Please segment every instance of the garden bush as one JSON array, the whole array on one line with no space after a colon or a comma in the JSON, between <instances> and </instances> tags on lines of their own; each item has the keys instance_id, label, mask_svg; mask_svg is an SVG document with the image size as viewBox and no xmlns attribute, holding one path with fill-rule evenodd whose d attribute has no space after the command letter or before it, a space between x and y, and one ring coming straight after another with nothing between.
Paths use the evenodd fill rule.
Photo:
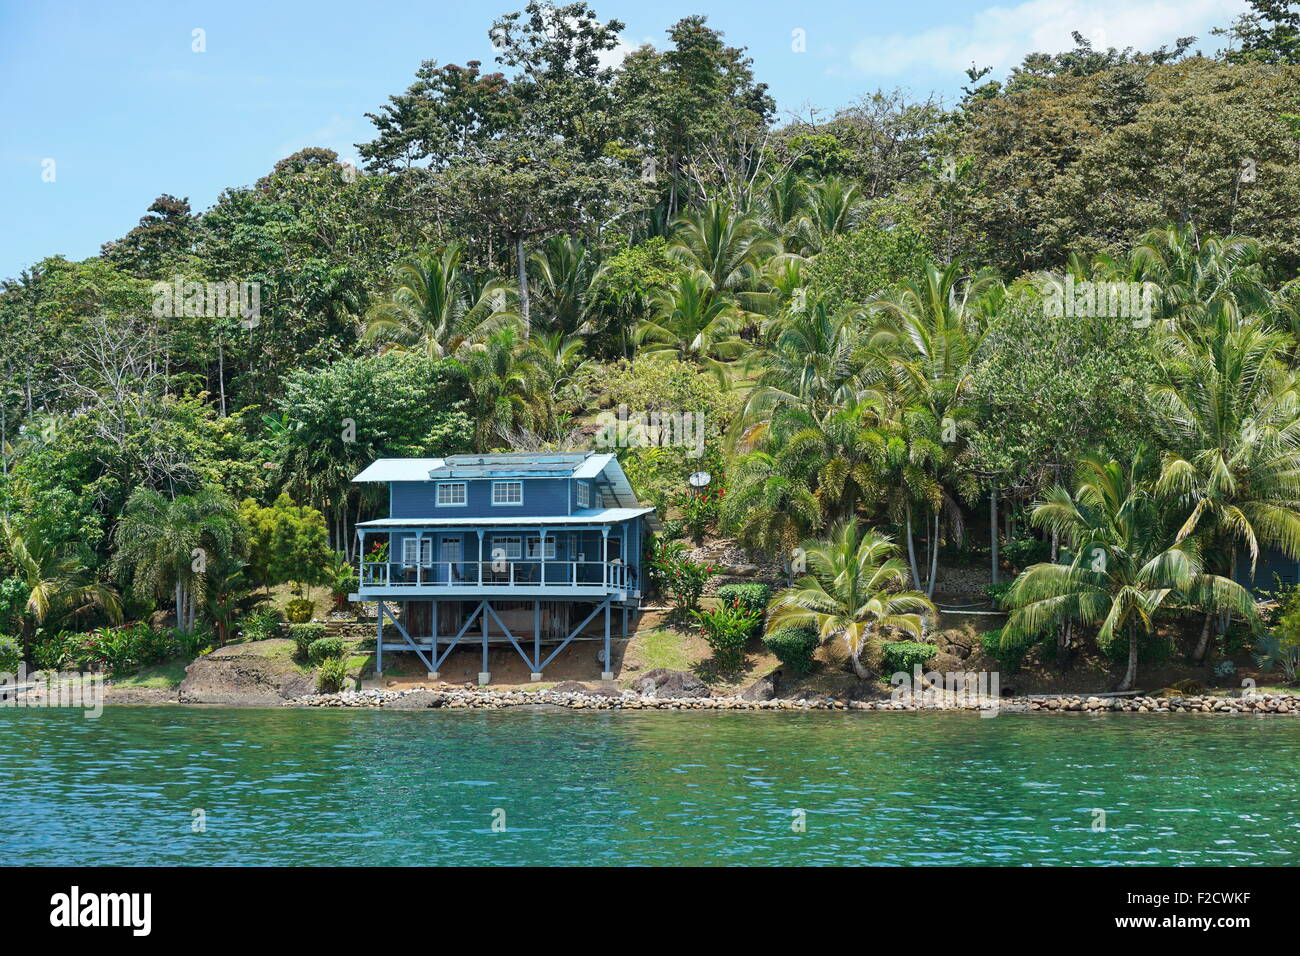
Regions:
<instances>
[{"instance_id":1,"label":"garden bush","mask_svg":"<svg viewBox=\"0 0 1300 956\"><path fill-rule=\"evenodd\" d=\"M0 634L0 674L16 674L22 659L21 649L16 639Z\"/></svg>"},{"instance_id":2,"label":"garden bush","mask_svg":"<svg viewBox=\"0 0 1300 956\"><path fill-rule=\"evenodd\" d=\"M312 644L326 636L326 629L323 623L292 623L288 629L290 638L294 643L294 653L300 659L305 660L309 659L309 649Z\"/></svg>"},{"instance_id":3,"label":"garden bush","mask_svg":"<svg viewBox=\"0 0 1300 956\"><path fill-rule=\"evenodd\" d=\"M761 614L765 614L771 595L771 589L766 585L759 583L732 583L718 589L717 595L720 600L726 603L738 603L741 608Z\"/></svg>"},{"instance_id":4,"label":"garden bush","mask_svg":"<svg viewBox=\"0 0 1300 956\"><path fill-rule=\"evenodd\" d=\"M345 648L342 639L335 637L322 637L312 642L307 649L307 656L313 664L319 665L328 660L343 657ZM296 625L298 627L309 626L311 625Z\"/></svg>"},{"instance_id":5,"label":"garden bush","mask_svg":"<svg viewBox=\"0 0 1300 956\"><path fill-rule=\"evenodd\" d=\"M761 614L730 603L723 603L708 611L692 611L693 616L703 629L705 639L713 651L716 663L723 669L736 669L743 660L745 645L761 625L762 618Z\"/></svg>"},{"instance_id":6,"label":"garden bush","mask_svg":"<svg viewBox=\"0 0 1300 956\"><path fill-rule=\"evenodd\" d=\"M1004 641L1003 629L999 628L983 632L980 636L981 645L984 653L997 662L1007 673L1015 673L1020 670L1024 659L1030 647L1030 643Z\"/></svg>"},{"instance_id":7,"label":"garden bush","mask_svg":"<svg viewBox=\"0 0 1300 956\"><path fill-rule=\"evenodd\" d=\"M886 642L882 648L882 658L886 672L890 674L901 672L912 673L916 664L924 668L926 663L936 655L938 649L935 645L917 642Z\"/></svg>"},{"instance_id":8,"label":"garden bush","mask_svg":"<svg viewBox=\"0 0 1300 956\"><path fill-rule=\"evenodd\" d=\"M314 602L306 598L295 598L287 602L285 612L286 619L292 624L305 623L311 621L315 610Z\"/></svg>"},{"instance_id":9,"label":"garden bush","mask_svg":"<svg viewBox=\"0 0 1300 956\"><path fill-rule=\"evenodd\" d=\"M716 573L713 566L700 564L684 556L685 547L679 542L657 545L647 557L647 573L652 584L662 593L668 596L679 611L692 612L696 611L706 583Z\"/></svg>"},{"instance_id":10,"label":"garden bush","mask_svg":"<svg viewBox=\"0 0 1300 956\"><path fill-rule=\"evenodd\" d=\"M767 634L763 639L766 646L782 663L796 673L801 675L810 673L813 668L813 655L820 642L817 630L813 627L806 625L787 625Z\"/></svg>"},{"instance_id":11,"label":"garden bush","mask_svg":"<svg viewBox=\"0 0 1300 956\"><path fill-rule=\"evenodd\" d=\"M347 659L340 657L335 657L324 660L317 671L317 691L325 693L336 693L351 684Z\"/></svg>"},{"instance_id":12,"label":"garden bush","mask_svg":"<svg viewBox=\"0 0 1300 956\"><path fill-rule=\"evenodd\" d=\"M256 641L279 637L281 632L280 626L281 620L278 612L270 608L264 608L254 612L240 623L239 630L242 637L249 641Z\"/></svg>"}]
</instances>

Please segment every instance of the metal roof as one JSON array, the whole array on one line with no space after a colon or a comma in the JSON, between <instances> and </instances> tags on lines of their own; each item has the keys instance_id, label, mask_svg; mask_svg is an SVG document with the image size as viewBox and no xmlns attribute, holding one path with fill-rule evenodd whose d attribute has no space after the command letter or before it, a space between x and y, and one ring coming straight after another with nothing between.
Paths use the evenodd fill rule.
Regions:
<instances>
[{"instance_id":1,"label":"metal roof","mask_svg":"<svg viewBox=\"0 0 1300 956\"><path fill-rule=\"evenodd\" d=\"M368 528L453 527L526 527L573 524L609 524L623 522L643 515L652 514L654 509L647 507L628 508L583 509L568 515L470 518L399 518L375 519L359 523L358 527Z\"/></svg>"},{"instance_id":2,"label":"metal roof","mask_svg":"<svg viewBox=\"0 0 1300 956\"><path fill-rule=\"evenodd\" d=\"M354 482L424 481L429 479L429 472L443 464L444 458L390 458L376 460L353 479Z\"/></svg>"}]
</instances>

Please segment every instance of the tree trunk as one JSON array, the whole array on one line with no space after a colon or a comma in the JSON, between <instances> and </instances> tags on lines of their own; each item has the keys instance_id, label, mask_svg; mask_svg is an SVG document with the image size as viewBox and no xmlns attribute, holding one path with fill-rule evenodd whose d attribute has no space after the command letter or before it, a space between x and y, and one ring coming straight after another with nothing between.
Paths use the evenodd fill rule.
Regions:
<instances>
[{"instance_id":1,"label":"tree trunk","mask_svg":"<svg viewBox=\"0 0 1300 956\"><path fill-rule=\"evenodd\" d=\"M1058 626L1056 648L1056 662L1058 669L1063 670L1068 669L1071 654L1070 647L1072 636L1072 622L1068 621Z\"/></svg>"},{"instance_id":2,"label":"tree trunk","mask_svg":"<svg viewBox=\"0 0 1300 956\"><path fill-rule=\"evenodd\" d=\"M519 285L519 297L524 339L528 339L530 335L530 308L525 255L524 236L521 234L516 237L517 276Z\"/></svg>"},{"instance_id":3,"label":"tree trunk","mask_svg":"<svg viewBox=\"0 0 1300 956\"><path fill-rule=\"evenodd\" d=\"M858 679L864 681L872 679L873 675L871 671L867 669L861 660L861 652L860 648L856 653L850 648L849 660L855 675Z\"/></svg>"},{"instance_id":4,"label":"tree trunk","mask_svg":"<svg viewBox=\"0 0 1300 956\"><path fill-rule=\"evenodd\" d=\"M911 505L908 501L906 512L906 532L909 561L915 590L921 590L921 585L916 558L912 522Z\"/></svg>"},{"instance_id":5,"label":"tree trunk","mask_svg":"<svg viewBox=\"0 0 1300 956\"><path fill-rule=\"evenodd\" d=\"M998 524L997 503L997 490L994 486L990 492L990 539L991 561L991 584L999 584Z\"/></svg>"},{"instance_id":6,"label":"tree trunk","mask_svg":"<svg viewBox=\"0 0 1300 956\"><path fill-rule=\"evenodd\" d=\"M937 577L937 569L939 549L940 514L936 511L933 527L933 536L931 544L931 561L927 591L927 598L933 598Z\"/></svg>"},{"instance_id":7,"label":"tree trunk","mask_svg":"<svg viewBox=\"0 0 1300 956\"><path fill-rule=\"evenodd\" d=\"M1129 651L1127 669L1119 690L1123 691L1132 690L1136 681L1138 650L1138 636L1135 624L1129 624Z\"/></svg>"},{"instance_id":8,"label":"tree trunk","mask_svg":"<svg viewBox=\"0 0 1300 956\"><path fill-rule=\"evenodd\" d=\"M218 338L219 379L220 405L221 416L226 418L227 412L227 408L225 384L224 379L224 346L221 340Z\"/></svg>"},{"instance_id":9,"label":"tree trunk","mask_svg":"<svg viewBox=\"0 0 1300 956\"><path fill-rule=\"evenodd\" d=\"M1206 612L1200 635L1192 656L1192 662L1199 665L1204 661L1208 648L1211 631L1211 625L1213 620L1216 615L1213 611Z\"/></svg>"},{"instance_id":10,"label":"tree trunk","mask_svg":"<svg viewBox=\"0 0 1300 956\"><path fill-rule=\"evenodd\" d=\"M184 609L183 586L179 575L175 584L175 606L176 626L178 630L184 631Z\"/></svg>"}]
</instances>

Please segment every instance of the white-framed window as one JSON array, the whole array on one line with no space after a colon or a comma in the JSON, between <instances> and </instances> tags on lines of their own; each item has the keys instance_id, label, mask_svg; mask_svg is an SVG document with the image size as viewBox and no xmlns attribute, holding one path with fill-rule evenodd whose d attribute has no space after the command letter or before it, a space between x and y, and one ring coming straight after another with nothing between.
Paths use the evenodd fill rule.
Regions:
<instances>
[{"instance_id":1,"label":"white-framed window","mask_svg":"<svg viewBox=\"0 0 1300 956\"><path fill-rule=\"evenodd\" d=\"M436 499L436 506L443 507L465 506L467 502L467 488L465 482L446 482L437 484Z\"/></svg>"},{"instance_id":2,"label":"white-framed window","mask_svg":"<svg viewBox=\"0 0 1300 956\"><path fill-rule=\"evenodd\" d=\"M577 486L576 495L577 507L582 508L589 508L591 499L590 490L590 485L585 481L578 481Z\"/></svg>"},{"instance_id":3,"label":"white-framed window","mask_svg":"<svg viewBox=\"0 0 1300 956\"><path fill-rule=\"evenodd\" d=\"M529 559L538 559L542 550L539 545L540 539L537 537L530 537L527 542L528 554ZM553 560L556 556L556 540L554 536L548 536L545 540L544 556L546 560Z\"/></svg>"},{"instance_id":4,"label":"white-framed window","mask_svg":"<svg viewBox=\"0 0 1300 956\"><path fill-rule=\"evenodd\" d=\"M522 551L522 538L517 535L495 535L492 540L491 559L496 560L501 558L520 560Z\"/></svg>"},{"instance_id":5,"label":"white-framed window","mask_svg":"<svg viewBox=\"0 0 1300 956\"><path fill-rule=\"evenodd\" d=\"M522 481L501 481L492 483L492 505L522 505Z\"/></svg>"},{"instance_id":6,"label":"white-framed window","mask_svg":"<svg viewBox=\"0 0 1300 956\"><path fill-rule=\"evenodd\" d=\"M432 554L432 538L419 538L412 536L402 539L402 564L407 567L414 567L418 564L426 567L431 564Z\"/></svg>"},{"instance_id":7,"label":"white-framed window","mask_svg":"<svg viewBox=\"0 0 1300 956\"><path fill-rule=\"evenodd\" d=\"M460 563L463 559L462 539L458 536L443 536L440 541L439 561L444 563L451 562Z\"/></svg>"},{"instance_id":8,"label":"white-framed window","mask_svg":"<svg viewBox=\"0 0 1300 956\"><path fill-rule=\"evenodd\" d=\"M602 492L595 492L595 507L598 509L604 509L604 498Z\"/></svg>"}]
</instances>

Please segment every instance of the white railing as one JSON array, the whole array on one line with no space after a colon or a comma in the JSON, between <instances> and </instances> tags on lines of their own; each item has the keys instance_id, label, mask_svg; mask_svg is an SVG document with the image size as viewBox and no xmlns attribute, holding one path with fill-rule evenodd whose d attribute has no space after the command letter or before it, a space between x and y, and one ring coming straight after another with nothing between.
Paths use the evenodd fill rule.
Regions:
<instances>
[{"instance_id":1,"label":"white railing","mask_svg":"<svg viewBox=\"0 0 1300 956\"><path fill-rule=\"evenodd\" d=\"M485 561L446 561L412 564L396 561L360 561L361 588L395 588L460 587L481 586L495 588L501 587L538 590L544 587L604 587L615 590L625 590L629 579L636 574L620 561L579 561L527 559L517 560L502 559Z\"/></svg>"}]
</instances>

